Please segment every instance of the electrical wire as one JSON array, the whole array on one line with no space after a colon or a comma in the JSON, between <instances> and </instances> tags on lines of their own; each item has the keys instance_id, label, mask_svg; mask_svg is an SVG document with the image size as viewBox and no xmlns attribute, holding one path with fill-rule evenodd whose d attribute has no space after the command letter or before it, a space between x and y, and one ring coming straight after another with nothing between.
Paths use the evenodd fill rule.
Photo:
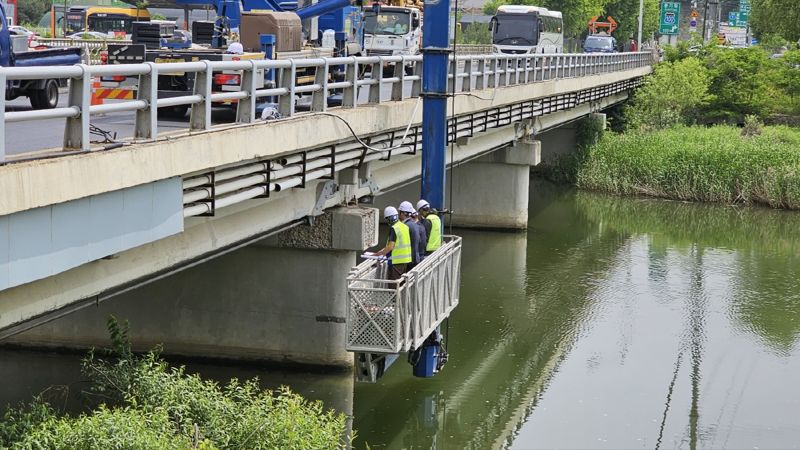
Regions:
<instances>
[{"instance_id":1,"label":"electrical wire","mask_svg":"<svg viewBox=\"0 0 800 450\"><path fill-rule=\"evenodd\" d=\"M310 114L313 115L332 117L344 123L354 138L363 148L377 152L385 152L399 149L408 146L404 142L407 138L420 104L421 102L421 97L418 97L413 110L410 116L409 121L401 138L399 145L386 148L379 148L373 147L363 141L358 135L347 120L335 114L324 112L317 112Z\"/></svg>"}]
</instances>

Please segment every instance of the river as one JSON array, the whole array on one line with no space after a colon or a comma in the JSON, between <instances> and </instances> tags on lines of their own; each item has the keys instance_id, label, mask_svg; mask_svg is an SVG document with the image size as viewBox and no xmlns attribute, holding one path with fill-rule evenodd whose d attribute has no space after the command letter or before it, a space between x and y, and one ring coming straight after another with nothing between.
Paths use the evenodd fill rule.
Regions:
<instances>
[{"instance_id":1,"label":"river","mask_svg":"<svg viewBox=\"0 0 800 450\"><path fill-rule=\"evenodd\" d=\"M800 213L644 199L629 199L579 192L532 179L529 230L520 233L456 230L464 238L462 299L448 326L450 361L434 379L415 379L408 364L399 360L377 384L351 384L349 376L302 375L251 368L195 365L195 370L216 378L259 376L269 385L287 383L311 398L320 398L337 408L352 409L357 448L387 449L680 448L800 448L800 421L795 414L800 406L800 285ZM77 357L2 350L5 386L0 392L0 401L17 400L57 378L63 385L77 381Z\"/></svg>"}]
</instances>

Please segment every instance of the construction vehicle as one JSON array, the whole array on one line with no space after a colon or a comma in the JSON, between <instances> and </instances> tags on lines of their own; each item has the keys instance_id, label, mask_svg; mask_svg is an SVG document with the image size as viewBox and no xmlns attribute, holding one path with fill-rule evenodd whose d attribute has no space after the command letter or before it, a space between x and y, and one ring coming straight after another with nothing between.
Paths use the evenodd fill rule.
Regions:
<instances>
[{"instance_id":1,"label":"construction vehicle","mask_svg":"<svg viewBox=\"0 0 800 450\"><path fill-rule=\"evenodd\" d=\"M191 48L163 48L163 43L172 41L164 34L164 28L155 23L134 25L132 44L108 44L108 51L103 60L108 64L155 62L224 61L254 59L318 58L358 53L361 49L361 17L356 8L349 5L349 0L328 0L293 11L275 11L266 8L283 8L297 4L284 2L279 4L271 0L253 1L216 1L217 12L230 15L218 17L215 22L197 22L193 24ZM95 91L96 99L135 99L138 81L136 77L111 76L102 78L100 86ZM335 44L331 49L315 46L303 46L301 34L302 20L318 17L323 26L334 27ZM194 73L161 73L158 80L159 98L184 96L194 91ZM239 71L224 71L213 76L212 92L239 91L241 78ZM299 68L297 72L297 84L312 83L315 75L314 68ZM162 114L177 117L184 117L189 106L183 105L161 109ZM265 73L258 77L257 88L262 88L274 79L274 74ZM214 106L236 106L237 100L227 100ZM263 35L272 35L271 44L265 45L262 41ZM193 5L200 0L192 0ZM319 39L311 44L319 44Z\"/></svg>"},{"instance_id":2,"label":"construction vehicle","mask_svg":"<svg viewBox=\"0 0 800 450\"><path fill-rule=\"evenodd\" d=\"M617 41L611 34L616 30L618 25L612 16L607 16L605 21L599 20L601 16L593 16L588 23L588 28L590 33L586 38L583 44L583 53L612 53L617 51Z\"/></svg>"},{"instance_id":3,"label":"construction vehicle","mask_svg":"<svg viewBox=\"0 0 800 450\"><path fill-rule=\"evenodd\" d=\"M367 56L374 56L413 55L419 54L421 45L423 8L421 2L410 0L394 0L387 5L377 2L364 12L364 46Z\"/></svg>"},{"instance_id":4,"label":"construction vehicle","mask_svg":"<svg viewBox=\"0 0 800 450\"><path fill-rule=\"evenodd\" d=\"M542 7L522 5L501 5L492 18L489 26L492 36L492 44L494 53L519 54L544 53L563 53L563 20L561 11L552 11Z\"/></svg>"}]
</instances>

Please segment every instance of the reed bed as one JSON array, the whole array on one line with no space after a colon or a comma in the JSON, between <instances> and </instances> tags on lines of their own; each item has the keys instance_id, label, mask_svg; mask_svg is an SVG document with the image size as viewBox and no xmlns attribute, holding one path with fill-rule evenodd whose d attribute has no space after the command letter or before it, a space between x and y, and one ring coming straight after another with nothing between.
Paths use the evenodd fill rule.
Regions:
<instances>
[{"instance_id":1,"label":"reed bed","mask_svg":"<svg viewBox=\"0 0 800 450\"><path fill-rule=\"evenodd\" d=\"M606 133L595 145L588 147L575 168L575 182L579 188L625 195L642 195L682 200L734 204L762 204L775 208L800 209L800 130L787 127L766 127L759 136L743 137L739 128L724 126L709 127L679 127L653 132L628 132L624 134Z\"/></svg>"}]
</instances>

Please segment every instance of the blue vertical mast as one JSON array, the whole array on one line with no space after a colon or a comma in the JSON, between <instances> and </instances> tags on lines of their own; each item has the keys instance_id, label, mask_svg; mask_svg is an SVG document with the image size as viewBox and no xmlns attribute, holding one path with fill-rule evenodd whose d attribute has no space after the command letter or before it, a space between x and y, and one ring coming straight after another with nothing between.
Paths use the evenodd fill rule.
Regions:
<instances>
[{"instance_id":1,"label":"blue vertical mast","mask_svg":"<svg viewBox=\"0 0 800 450\"><path fill-rule=\"evenodd\" d=\"M421 195L435 209L442 210L445 205L445 183L447 132L447 99L449 39L450 0L426 0L424 4L423 61L422 95L423 99L422 138L423 143L422 160L422 178Z\"/></svg>"}]
</instances>

